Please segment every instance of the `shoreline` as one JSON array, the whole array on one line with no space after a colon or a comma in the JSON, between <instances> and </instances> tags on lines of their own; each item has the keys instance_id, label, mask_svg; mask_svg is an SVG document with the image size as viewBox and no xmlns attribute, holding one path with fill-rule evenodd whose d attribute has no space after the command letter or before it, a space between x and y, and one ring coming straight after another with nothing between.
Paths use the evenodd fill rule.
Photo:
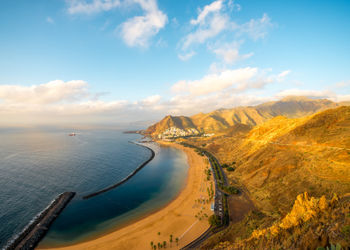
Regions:
<instances>
[{"instance_id":1,"label":"shoreline","mask_svg":"<svg viewBox=\"0 0 350 250\"><path fill-rule=\"evenodd\" d=\"M113 248L124 249L142 249L150 247L150 241L159 242L168 241L167 248L170 248L169 236L173 234L173 239L172 248L178 248L187 244L202 234L209 226L207 219L200 220L195 217L201 211L209 216L213 213L210 210L210 204L200 205L196 204L195 199L204 197L207 191L204 187L204 169L206 166L202 157L197 155L192 149L188 149L180 145L164 142L156 142L163 146L169 146L181 150L186 154L189 167L184 187L181 190L171 201L158 209L137 219L128 222L123 225L118 226L115 230L97 238L68 246L59 248L43 247L38 247L49 249L109 249ZM175 242L176 237L180 239L178 246ZM202 181L197 177L201 176Z\"/></svg>"}]
</instances>

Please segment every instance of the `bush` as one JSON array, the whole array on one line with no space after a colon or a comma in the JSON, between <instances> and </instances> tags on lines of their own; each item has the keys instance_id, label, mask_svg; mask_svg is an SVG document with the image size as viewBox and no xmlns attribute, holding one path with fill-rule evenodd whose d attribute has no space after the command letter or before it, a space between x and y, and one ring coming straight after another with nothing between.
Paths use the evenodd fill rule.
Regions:
<instances>
[{"instance_id":1,"label":"bush","mask_svg":"<svg viewBox=\"0 0 350 250\"><path fill-rule=\"evenodd\" d=\"M230 166L228 164L224 164L223 163L222 168L228 168Z\"/></svg>"},{"instance_id":2,"label":"bush","mask_svg":"<svg viewBox=\"0 0 350 250\"><path fill-rule=\"evenodd\" d=\"M210 225L213 226L219 226L221 224L220 219L217 215L211 215L208 220Z\"/></svg>"},{"instance_id":3,"label":"bush","mask_svg":"<svg viewBox=\"0 0 350 250\"><path fill-rule=\"evenodd\" d=\"M232 172L233 171L236 169L232 167L228 167L227 170L228 171Z\"/></svg>"}]
</instances>

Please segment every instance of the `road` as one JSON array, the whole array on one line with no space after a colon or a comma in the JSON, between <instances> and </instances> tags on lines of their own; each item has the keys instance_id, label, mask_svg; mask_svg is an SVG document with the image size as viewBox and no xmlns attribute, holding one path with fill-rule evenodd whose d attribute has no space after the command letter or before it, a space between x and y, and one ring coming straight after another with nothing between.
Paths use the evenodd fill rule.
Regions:
<instances>
[{"instance_id":1,"label":"road","mask_svg":"<svg viewBox=\"0 0 350 250\"><path fill-rule=\"evenodd\" d=\"M222 174L223 178L223 185L227 186L227 178L221 167L220 163L219 162L213 155L208 152L201 149L192 145L189 145L202 151L208 159L209 162L212 170L215 185L214 212L221 220L222 223L224 219L224 203L223 196L224 198L224 193L219 189L217 181L216 176L214 173L214 167L210 158L211 158L216 162L218 167ZM195 249L199 247L204 241L213 235L221 231L227 227L229 225L223 225L225 226L217 227L212 227L212 226L208 229L199 237L181 249ZM227 199L226 202L227 204Z\"/></svg>"}]
</instances>

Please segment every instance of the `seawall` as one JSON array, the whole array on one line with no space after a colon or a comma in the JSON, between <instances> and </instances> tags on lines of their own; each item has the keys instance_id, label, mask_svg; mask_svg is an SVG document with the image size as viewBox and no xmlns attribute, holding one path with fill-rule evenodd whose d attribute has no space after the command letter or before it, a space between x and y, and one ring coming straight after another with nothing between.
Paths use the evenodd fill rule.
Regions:
<instances>
[{"instance_id":1,"label":"seawall","mask_svg":"<svg viewBox=\"0 0 350 250\"><path fill-rule=\"evenodd\" d=\"M90 194L82 197L84 198L82 199L88 199L115 188L121 185L127 181L131 178L139 171L145 166L154 158L155 154L155 153L151 148L144 145L140 143L130 142L135 144L146 148L150 150L151 154L151 156L143 163L138 167L130 174L122 180L119 182L113 185L106 188Z\"/></svg>"},{"instance_id":2,"label":"seawall","mask_svg":"<svg viewBox=\"0 0 350 250\"><path fill-rule=\"evenodd\" d=\"M53 222L58 216L75 195L75 192L64 192L55 199L40 213L24 228L22 232L17 235L13 240L11 240L5 248L7 250L22 249L20 250L34 249L47 232L49 228Z\"/></svg>"}]
</instances>

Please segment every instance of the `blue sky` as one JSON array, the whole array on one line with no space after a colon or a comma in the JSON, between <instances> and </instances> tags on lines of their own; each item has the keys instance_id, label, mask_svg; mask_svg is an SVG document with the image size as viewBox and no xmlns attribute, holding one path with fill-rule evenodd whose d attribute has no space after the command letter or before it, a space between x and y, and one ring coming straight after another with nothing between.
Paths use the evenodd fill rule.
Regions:
<instances>
[{"instance_id":1,"label":"blue sky","mask_svg":"<svg viewBox=\"0 0 350 250\"><path fill-rule=\"evenodd\" d=\"M56 121L67 122L75 119L84 122L114 122L158 119L169 113L190 115L199 112L207 112L219 108L228 108L240 105L252 105L290 95L303 95L328 98L335 101L350 100L350 77L349 73L350 43L350 3L346 1L307 1L297 0L275 1L222 0L210 1L188 0L33 0L3 0L0 4L0 68L0 111L4 120L18 123Z\"/></svg>"}]
</instances>

